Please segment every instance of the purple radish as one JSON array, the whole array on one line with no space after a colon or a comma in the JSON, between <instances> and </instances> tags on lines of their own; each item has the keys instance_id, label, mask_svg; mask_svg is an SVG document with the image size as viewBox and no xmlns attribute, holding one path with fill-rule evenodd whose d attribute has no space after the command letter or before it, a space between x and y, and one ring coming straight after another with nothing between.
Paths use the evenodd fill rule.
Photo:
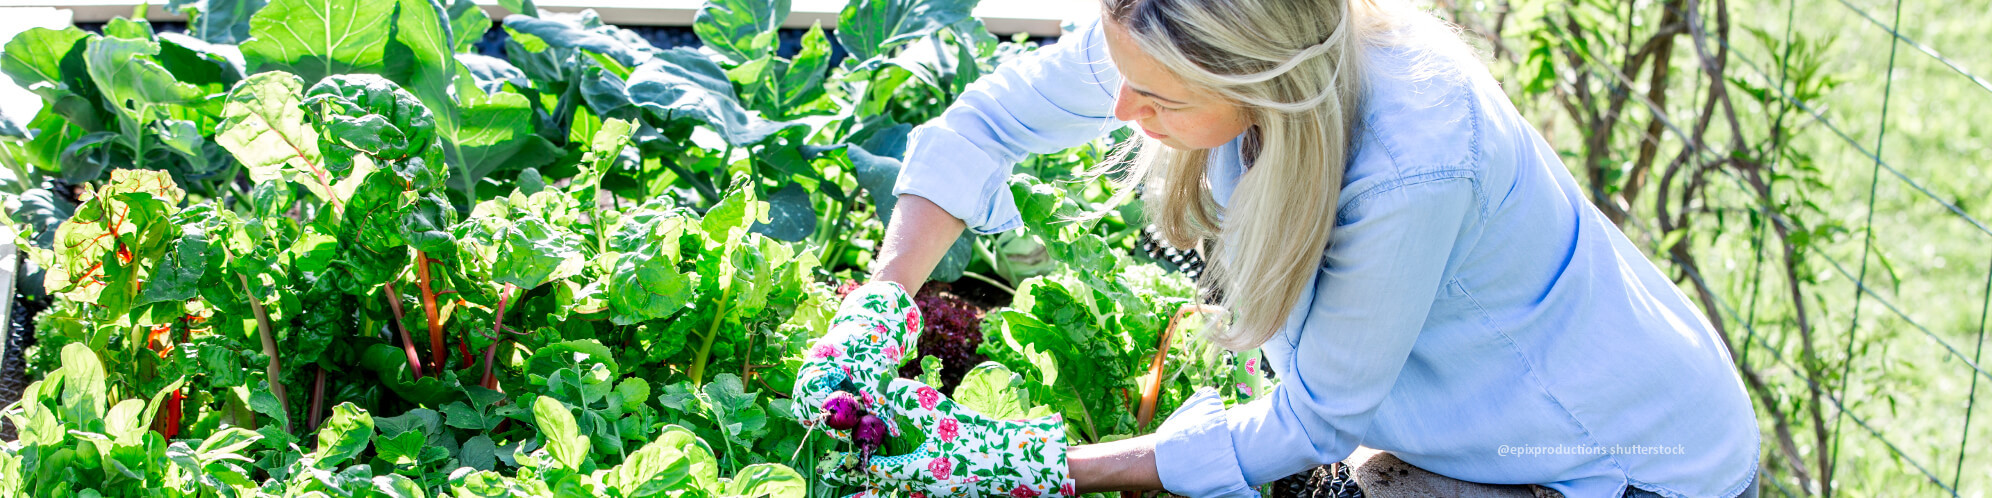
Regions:
<instances>
[{"instance_id":1,"label":"purple radish","mask_svg":"<svg viewBox=\"0 0 1992 498\"><path fill-rule=\"evenodd\" d=\"M831 395L824 403L823 408L826 413L825 420L830 427L840 430L850 430L858 427L865 411L856 398L847 392L840 391Z\"/></svg>"},{"instance_id":2,"label":"purple radish","mask_svg":"<svg viewBox=\"0 0 1992 498\"><path fill-rule=\"evenodd\" d=\"M863 416L853 434L853 439L862 449L873 451L883 446L887 436L887 430L883 420L874 415L867 414Z\"/></svg>"}]
</instances>

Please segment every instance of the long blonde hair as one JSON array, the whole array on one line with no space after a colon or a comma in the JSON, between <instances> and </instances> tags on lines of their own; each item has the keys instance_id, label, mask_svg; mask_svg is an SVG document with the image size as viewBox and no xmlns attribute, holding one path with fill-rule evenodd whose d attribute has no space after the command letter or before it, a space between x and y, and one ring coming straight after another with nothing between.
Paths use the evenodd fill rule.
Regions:
<instances>
[{"instance_id":1,"label":"long blonde hair","mask_svg":"<svg viewBox=\"0 0 1992 498\"><path fill-rule=\"evenodd\" d=\"M1207 267L1199 286L1220 296L1231 323L1207 331L1212 342L1236 351L1259 346L1277 333L1320 265L1335 222L1344 170L1358 126L1363 88L1362 49L1405 20L1405 9L1378 5L1377 0L1102 0L1106 19L1125 29L1138 47L1191 86L1210 91L1243 107L1251 122L1245 155L1253 159L1251 173L1241 177L1225 208L1217 206L1204 178L1209 151L1172 149L1150 139L1140 143L1122 187L1145 181L1142 198L1165 243L1180 248L1203 247Z\"/></svg>"}]
</instances>

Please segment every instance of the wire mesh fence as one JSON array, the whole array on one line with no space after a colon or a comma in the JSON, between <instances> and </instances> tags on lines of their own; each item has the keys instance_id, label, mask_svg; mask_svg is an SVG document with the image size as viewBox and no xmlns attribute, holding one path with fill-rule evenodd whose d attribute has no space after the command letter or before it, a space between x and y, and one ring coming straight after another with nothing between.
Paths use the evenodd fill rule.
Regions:
<instances>
[{"instance_id":1,"label":"wire mesh fence","mask_svg":"<svg viewBox=\"0 0 1992 498\"><path fill-rule=\"evenodd\" d=\"M1972 46L1941 47L1904 31L1903 0L1878 1L1879 9L1852 2L1759 1L1746 22L1738 22L1728 1L1666 0L1651 3L1595 2L1440 4L1462 28L1484 36L1497 62L1507 61L1524 103L1534 98L1559 104L1580 138L1571 166L1592 188L1595 202L1668 265L1727 339L1764 424L1763 493L1790 496L1849 494L1982 496L1992 484L1985 423L1975 420L1980 380L1992 380L1982 356L1992 297L1992 260L1974 270L1918 271L1898 261L1896 246L1934 238L1961 248L1947 253L1982 253L1992 238L1976 200L1970 185L1946 185L1943 168L1976 178L1983 164L1929 164L1927 151L1903 150L1891 134L1926 128L1927 110L1902 112L1904 67L1918 57L1941 66L1913 74L1922 78L1943 77L1971 89L1968 97L1992 103L1992 84L1938 48L1959 52ZM1865 34L1886 39L1846 55L1879 61L1884 69L1857 92L1840 90L1834 96L1879 101L1878 112L1833 109L1818 79L1820 68L1843 62L1823 56L1834 37ZM1844 32L1825 31L1818 20L1849 16ZM1900 390L1904 377L1916 377L1921 389ZM1662 148L1678 151L1671 162L1654 158ZM1939 302L1918 299L1934 291L1948 296ZM1646 125L1630 132L1620 122ZM1851 157L1835 163L1818 157Z\"/></svg>"}]
</instances>

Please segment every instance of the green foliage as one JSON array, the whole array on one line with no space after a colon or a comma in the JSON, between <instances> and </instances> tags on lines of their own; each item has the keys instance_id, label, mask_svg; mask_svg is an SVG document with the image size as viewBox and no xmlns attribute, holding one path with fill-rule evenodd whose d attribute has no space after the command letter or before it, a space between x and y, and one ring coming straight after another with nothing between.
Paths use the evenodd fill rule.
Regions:
<instances>
[{"instance_id":1,"label":"green foliage","mask_svg":"<svg viewBox=\"0 0 1992 498\"><path fill-rule=\"evenodd\" d=\"M434 495L799 496L833 491L813 476L814 458L837 444L796 424L787 394L805 342L827 326L835 305L826 282L865 272L894 199L890 194L912 125L934 117L976 77L1029 47L999 44L967 14L973 1L854 2L844 13L840 41L863 41L860 60L833 68L829 33L812 27L793 58L774 51L786 1L715 2L702 9L698 32L714 51L659 50L592 14L542 14L529 2L508 2L506 61L465 53L490 24L472 1L186 0L167 7L191 16L190 35L158 34L144 21L115 20L98 35L75 30L30 30L0 51L0 68L47 104L28 131L0 130L0 162L16 172L17 221L56 301L41 318L36 364L44 377L21 405L3 412L22 428L22 444L0 449L0 491L36 496L78 494L425 496ZM1033 372L977 374L975 387L994 413L1048 414L1024 389ZM948 280L992 266L975 237L963 237L936 276ZM80 203L37 185L44 178L80 183ZM937 48L930 57L903 50L924 40Z\"/></svg>"}]
</instances>

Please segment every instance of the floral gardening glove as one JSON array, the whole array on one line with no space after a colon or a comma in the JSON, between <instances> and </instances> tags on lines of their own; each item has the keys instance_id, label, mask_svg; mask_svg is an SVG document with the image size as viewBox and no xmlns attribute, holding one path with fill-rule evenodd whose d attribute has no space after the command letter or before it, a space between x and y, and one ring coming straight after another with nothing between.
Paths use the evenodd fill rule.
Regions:
<instances>
[{"instance_id":1,"label":"floral gardening glove","mask_svg":"<svg viewBox=\"0 0 1992 498\"><path fill-rule=\"evenodd\" d=\"M995 420L951 400L923 383L906 379L894 379L885 396L885 405L910 419L925 436L925 442L912 453L893 456L833 456L825 471L828 480L867 488L860 496L896 490L914 498L968 496L1030 498L1044 496L1077 497L1068 469L1065 429L1059 414L1030 420Z\"/></svg>"},{"instance_id":2,"label":"floral gardening glove","mask_svg":"<svg viewBox=\"0 0 1992 498\"><path fill-rule=\"evenodd\" d=\"M795 415L806 427L822 429L837 439L850 441L855 432L863 438L879 442L888 435L901 434L893 422L892 411L882 401L879 390L885 387L908 351L915 350L921 318L912 297L898 284L887 281L874 281L852 291L843 301L826 335L814 341L797 376L793 390Z\"/></svg>"}]
</instances>

